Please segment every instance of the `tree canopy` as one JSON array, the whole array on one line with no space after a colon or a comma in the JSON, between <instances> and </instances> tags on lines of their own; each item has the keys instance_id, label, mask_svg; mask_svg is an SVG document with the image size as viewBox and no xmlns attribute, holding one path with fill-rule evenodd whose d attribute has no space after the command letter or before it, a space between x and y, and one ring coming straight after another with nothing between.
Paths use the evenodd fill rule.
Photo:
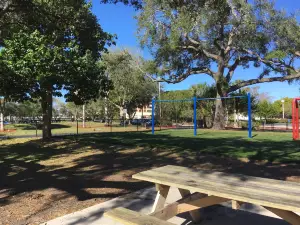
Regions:
<instances>
[{"instance_id":1,"label":"tree canopy","mask_svg":"<svg viewBox=\"0 0 300 225\"><path fill-rule=\"evenodd\" d=\"M177 83L191 75L198 74L200 80L204 74L214 78L217 90L216 97L222 97L243 87L254 84L277 81L291 81L300 78L300 71L296 64L299 59L300 39L300 27L295 15L276 10L273 2L266 0L257 0L249 2L244 0L221 0L179 1L157 0L144 0L141 11L137 18L139 26L138 34L142 45L150 49L160 70L164 80L170 83ZM246 69L250 67L262 67L262 72L255 75L250 79L245 79L233 83L235 71L240 67ZM225 125L224 120L225 101L217 100L216 105L216 110L214 118L214 128L223 129Z\"/></svg>"},{"instance_id":2,"label":"tree canopy","mask_svg":"<svg viewBox=\"0 0 300 225\"><path fill-rule=\"evenodd\" d=\"M106 69L106 73L108 78L112 83L113 89L107 93L108 97L107 100L116 107L120 110L120 116L124 115L123 114L123 109L127 109L127 112L130 117L133 117L137 107L142 107L148 105L157 92L157 84L147 77L142 68L144 68L144 60L139 56L135 56L127 50L119 50L107 53L103 57L103 62L102 62ZM142 64L138 66L136 64L142 61Z\"/></svg>"},{"instance_id":3,"label":"tree canopy","mask_svg":"<svg viewBox=\"0 0 300 225\"><path fill-rule=\"evenodd\" d=\"M0 90L0 94L6 97L17 101L37 99L41 99L41 103L43 111L43 138L47 138L51 137L51 130L50 126L52 114L52 96L64 96L66 100L81 104L105 94L110 86L104 74L104 68L98 61L105 50L106 52L106 46L114 43L113 36L103 31L91 11L91 5L82 0L78 1L72 0L66 0L62 1L30 1L46 13L37 20L29 21L24 25L17 23L9 23L10 33L4 35L3 47L1 50L1 60L2 64L0 74L0 80L5 82ZM20 15L10 2L8 9L11 13L6 14L8 17L13 19L12 13L16 16ZM19 26L16 30L14 26Z\"/></svg>"}]
</instances>

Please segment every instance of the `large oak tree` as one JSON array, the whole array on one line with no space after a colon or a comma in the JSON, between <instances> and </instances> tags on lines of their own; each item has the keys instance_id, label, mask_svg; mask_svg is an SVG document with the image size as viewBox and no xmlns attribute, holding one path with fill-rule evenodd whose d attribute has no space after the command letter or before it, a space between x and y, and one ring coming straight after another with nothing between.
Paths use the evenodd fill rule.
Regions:
<instances>
[{"instance_id":1,"label":"large oak tree","mask_svg":"<svg viewBox=\"0 0 300 225\"><path fill-rule=\"evenodd\" d=\"M136 6L141 10L137 18L139 23L139 35L142 45L149 47L153 53L156 63L164 75L165 81L172 83L180 82L191 75L198 74L200 79L205 75L210 76L215 82L217 90L217 97L223 97L237 90L246 86L261 83L278 81L282 82L294 80L300 78L300 71L296 63L300 56L300 27L294 14L289 15L283 11L276 10L272 0L255 0L250 2L246 0L190 0L186 1L168 0L146 0L142 1L130 0L119 1ZM246 69L253 66L261 68L262 73L254 74L252 78L233 83L236 70L240 67ZM214 128L222 130L225 126L224 115L225 101L217 100L214 121ZM115 3L115 0L104 0L103 2Z\"/></svg>"}]
</instances>

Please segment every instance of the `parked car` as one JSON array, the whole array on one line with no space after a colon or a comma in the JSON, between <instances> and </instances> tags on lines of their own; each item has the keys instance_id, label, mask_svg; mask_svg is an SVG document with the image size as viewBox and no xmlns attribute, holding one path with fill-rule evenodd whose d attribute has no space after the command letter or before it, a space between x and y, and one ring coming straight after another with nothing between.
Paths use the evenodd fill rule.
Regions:
<instances>
[{"instance_id":1,"label":"parked car","mask_svg":"<svg viewBox=\"0 0 300 225\"><path fill-rule=\"evenodd\" d=\"M133 119L131 122L132 125L143 125L145 123L146 119Z\"/></svg>"},{"instance_id":2,"label":"parked car","mask_svg":"<svg viewBox=\"0 0 300 225\"><path fill-rule=\"evenodd\" d=\"M152 119L148 119L146 122L146 126L152 126ZM160 124L157 120L154 120L154 126L156 126Z\"/></svg>"},{"instance_id":3,"label":"parked car","mask_svg":"<svg viewBox=\"0 0 300 225\"><path fill-rule=\"evenodd\" d=\"M3 124L5 125L9 125L11 123L7 121L4 121Z\"/></svg>"},{"instance_id":4,"label":"parked car","mask_svg":"<svg viewBox=\"0 0 300 225\"><path fill-rule=\"evenodd\" d=\"M120 123L121 127L122 125L123 127L125 122L125 126L129 124L129 121L127 120L126 119L124 123L124 120L121 120Z\"/></svg>"}]
</instances>

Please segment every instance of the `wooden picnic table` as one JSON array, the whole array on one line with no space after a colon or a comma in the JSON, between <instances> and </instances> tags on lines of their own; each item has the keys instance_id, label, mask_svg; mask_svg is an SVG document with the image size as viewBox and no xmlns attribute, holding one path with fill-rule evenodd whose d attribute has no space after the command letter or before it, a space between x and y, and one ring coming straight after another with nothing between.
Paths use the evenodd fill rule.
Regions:
<instances>
[{"instance_id":1,"label":"wooden picnic table","mask_svg":"<svg viewBox=\"0 0 300 225\"><path fill-rule=\"evenodd\" d=\"M197 209L230 201L232 202L232 208L237 209L244 203L249 203L262 206L280 217L291 224L296 225L300 225L300 216L294 212L300 212L300 183L277 180L247 176L239 174L235 174L220 172L215 172L204 170L199 170L171 165L149 170L133 175L133 178L154 183L156 185L157 195L151 213L144 218L140 215L135 217L137 220L132 220L128 223L122 220L125 224L135 224L139 225L146 224L144 219L154 218L154 222L149 224L165 224L163 222L183 212L189 212L194 221L199 220L201 216ZM165 206L165 203L170 187L177 187L182 197L180 200ZM156 223L158 218L161 222Z\"/></svg>"}]
</instances>

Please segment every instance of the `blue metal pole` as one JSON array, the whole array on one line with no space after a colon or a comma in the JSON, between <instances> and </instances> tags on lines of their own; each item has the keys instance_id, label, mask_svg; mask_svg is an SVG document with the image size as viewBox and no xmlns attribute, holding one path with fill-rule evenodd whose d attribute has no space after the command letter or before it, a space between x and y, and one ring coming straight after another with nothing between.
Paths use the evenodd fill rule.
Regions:
<instances>
[{"instance_id":1,"label":"blue metal pole","mask_svg":"<svg viewBox=\"0 0 300 225\"><path fill-rule=\"evenodd\" d=\"M154 112L155 108L155 99L152 99L152 119L151 117L152 121L152 133L154 136L155 128L154 130L154 125L155 121L154 118L155 112L154 114L155 110Z\"/></svg>"},{"instance_id":2,"label":"blue metal pole","mask_svg":"<svg viewBox=\"0 0 300 225\"><path fill-rule=\"evenodd\" d=\"M194 102L194 136L197 136L197 110L196 112L197 106L197 98L195 97L193 98Z\"/></svg>"},{"instance_id":3,"label":"blue metal pole","mask_svg":"<svg viewBox=\"0 0 300 225\"><path fill-rule=\"evenodd\" d=\"M251 109L251 97L250 93L247 94L248 104L248 137L251 138L252 138L252 119L251 112L252 114Z\"/></svg>"}]
</instances>

